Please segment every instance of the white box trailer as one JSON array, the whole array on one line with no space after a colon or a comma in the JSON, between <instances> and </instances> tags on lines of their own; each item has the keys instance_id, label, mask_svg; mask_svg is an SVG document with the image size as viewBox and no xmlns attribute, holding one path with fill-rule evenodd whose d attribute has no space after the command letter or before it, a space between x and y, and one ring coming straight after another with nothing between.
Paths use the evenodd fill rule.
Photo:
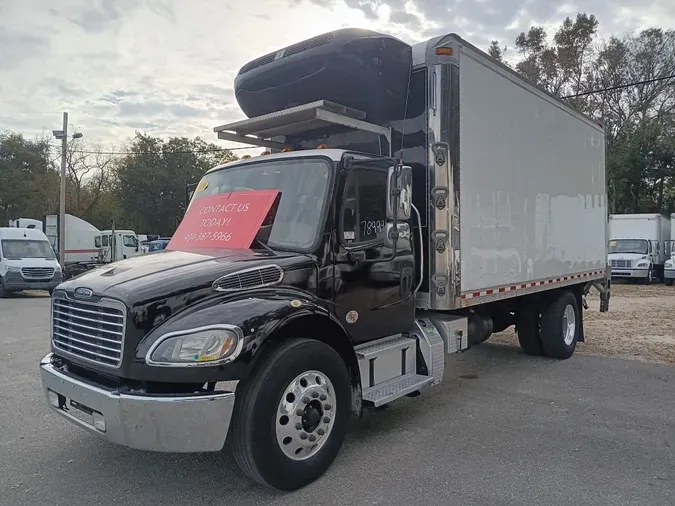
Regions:
<instances>
[{"instance_id":1,"label":"white box trailer","mask_svg":"<svg viewBox=\"0 0 675 506\"><path fill-rule=\"evenodd\" d=\"M671 253L671 221L670 217L655 213L636 213L632 214L610 214L609 227L610 235L608 260L612 270L612 278L638 279L650 284L655 278L664 279L664 265Z\"/></svg>"},{"instance_id":2,"label":"white box trailer","mask_svg":"<svg viewBox=\"0 0 675 506\"><path fill-rule=\"evenodd\" d=\"M459 106L460 112L458 185L453 187L459 204L459 248L453 253L461 259L454 275L460 279L460 293L463 300L482 302L496 299L505 287L510 295L528 284L555 286L563 279L578 275L603 276L607 260L606 242L607 210L605 168L605 139L603 129L597 124L513 75L470 46L462 44L459 51L460 87ZM451 255L437 255L435 259L436 273L440 275L452 265ZM442 184L446 176L437 173L437 184ZM436 211L437 219L442 222L441 212Z\"/></svg>"}]
</instances>

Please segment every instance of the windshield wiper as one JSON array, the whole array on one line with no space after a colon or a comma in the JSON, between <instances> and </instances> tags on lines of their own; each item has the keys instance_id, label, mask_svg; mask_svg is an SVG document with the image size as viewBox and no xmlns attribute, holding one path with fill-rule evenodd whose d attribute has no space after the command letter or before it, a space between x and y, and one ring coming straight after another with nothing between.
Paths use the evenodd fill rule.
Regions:
<instances>
[{"instance_id":1,"label":"windshield wiper","mask_svg":"<svg viewBox=\"0 0 675 506\"><path fill-rule=\"evenodd\" d=\"M259 244L263 247L263 248L269 252L274 256L277 256L277 253L260 239L257 237L256 236L255 241Z\"/></svg>"}]
</instances>

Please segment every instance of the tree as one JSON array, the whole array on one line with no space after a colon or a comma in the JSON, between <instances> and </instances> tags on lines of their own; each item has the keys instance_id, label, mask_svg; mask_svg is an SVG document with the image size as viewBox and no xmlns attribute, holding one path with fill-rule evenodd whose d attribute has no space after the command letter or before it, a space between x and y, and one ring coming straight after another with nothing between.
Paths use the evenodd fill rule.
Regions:
<instances>
[{"instance_id":1,"label":"tree","mask_svg":"<svg viewBox=\"0 0 675 506\"><path fill-rule=\"evenodd\" d=\"M68 212L86 219L101 197L101 192L109 177L110 167L114 157L109 152L105 152L99 143L93 143L80 138L69 141L66 157L67 179L66 203Z\"/></svg>"},{"instance_id":2,"label":"tree","mask_svg":"<svg viewBox=\"0 0 675 506\"><path fill-rule=\"evenodd\" d=\"M488 49L488 54L493 58L498 61L502 63L506 63L504 60L504 56L507 50L507 46L501 47L498 40L493 40L490 45Z\"/></svg>"},{"instance_id":3,"label":"tree","mask_svg":"<svg viewBox=\"0 0 675 506\"><path fill-rule=\"evenodd\" d=\"M39 138L33 141L25 139L21 134L9 132L0 133L0 226L7 226L9 220L23 217L28 218L42 219L44 215L49 214L58 207L59 176L50 158L50 149L49 140L45 138Z\"/></svg>"},{"instance_id":4,"label":"tree","mask_svg":"<svg viewBox=\"0 0 675 506\"><path fill-rule=\"evenodd\" d=\"M207 170L217 165L223 158L236 159L231 151L223 149L200 139L172 138L167 141L138 133L128 148L128 154L121 159L116 170L117 183L116 188L116 195L125 213L127 226L132 228L138 233L157 233L163 235L172 235L183 216L186 184L199 180Z\"/></svg>"}]
</instances>

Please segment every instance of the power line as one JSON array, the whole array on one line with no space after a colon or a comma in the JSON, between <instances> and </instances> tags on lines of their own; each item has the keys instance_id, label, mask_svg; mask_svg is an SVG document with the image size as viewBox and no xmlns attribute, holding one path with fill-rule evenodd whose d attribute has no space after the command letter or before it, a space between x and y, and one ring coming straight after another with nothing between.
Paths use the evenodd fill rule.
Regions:
<instances>
[{"instance_id":1,"label":"power line","mask_svg":"<svg viewBox=\"0 0 675 506\"><path fill-rule=\"evenodd\" d=\"M614 86L596 90L569 95L562 97L566 99L594 94L604 92L617 90L640 85L649 84L665 80L671 79L675 79L675 74L672 75L660 77L626 84Z\"/></svg>"}]
</instances>

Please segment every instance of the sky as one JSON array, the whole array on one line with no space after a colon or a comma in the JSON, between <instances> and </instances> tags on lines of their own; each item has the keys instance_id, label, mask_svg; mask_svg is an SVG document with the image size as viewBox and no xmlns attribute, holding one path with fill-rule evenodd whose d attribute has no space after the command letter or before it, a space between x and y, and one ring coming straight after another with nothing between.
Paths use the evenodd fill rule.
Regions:
<instances>
[{"instance_id":1,"label":"sky","mask_svg":"<svg viewBox=\"0 0 675 506\"><path fill-rule=\"evenodd\" d=\"M602 37L652 26L675 29L675 9L666 7L673 0L586 0L583 4L565 0L129 0L0 0L0 131L10 129L31 138L61 127L63 110L69 112L71 130L82 132L87 139L111 148L121 146L138 131L161 137L179 136L200 137L228 148L236 145L218 140L212 127L244 118L233 95L233 80L242 65L255 58L313 36L344 27L361 27L387 33L412 43L454 31L484 50L494 38L511 47L516 36L534 24L546 26L550 35L566 16L574 17L579 10L598 16Z\"/></svg>"}]
</instances>

